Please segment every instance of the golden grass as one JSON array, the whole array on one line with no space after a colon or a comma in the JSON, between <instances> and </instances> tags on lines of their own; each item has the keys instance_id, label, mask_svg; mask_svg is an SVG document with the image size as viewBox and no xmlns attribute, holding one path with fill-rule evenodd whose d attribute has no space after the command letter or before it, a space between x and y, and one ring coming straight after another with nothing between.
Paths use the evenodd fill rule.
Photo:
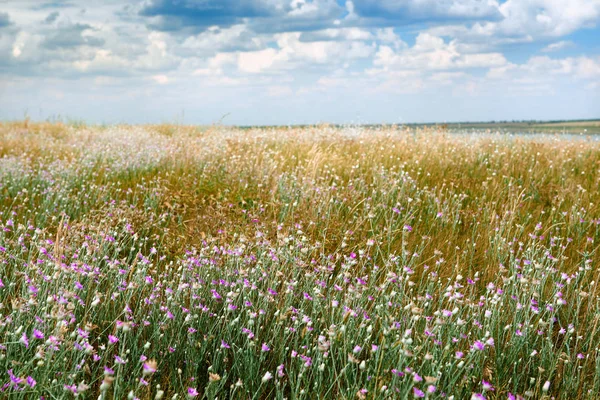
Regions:
<instances>
[{"instance_id":1,"label":"golden grass","mask_svg":"<svg viewBox=\"0 0 600 400\"><path fill-rule=\"evenodd\" d=\"M534 138L509 138L497 135L464 136L428 129L404 130L394 127L375 129L339 129L329 126L302 128L237 129L214 127L202 131L194 127L162 124L142 127L115 127L112 134L128 138L120 147L100 148L104 158L96 161L93 181L106 197L120 202L127 191L140 194L136 204L142 206L142 198L153 190L155 198L151 211L155 215L168 214L171 234L164 240L176 252L194 245L206 235L216 235L218 230L232 234L252 235L255 229L250 219L259 218L271 237L276 237L273 227L279 224L286 230L294 230L294 224L302 224L307 239L321 242L323 251L332 252L342 247L349 251L362 247L367 239L373 239L386 252L401 252L403 247L422 249L419 257L432 258L439 253L453 260L455 268L466 268L494 274L498 269L497 249L500 235L522 241L541 222L543 235L578 236L586 235L595 239L589 250L597 245L597 225L589 221L600 216L600 155L598 142L591 140L570 140L549 136ZM75 170L82 154L93 155L94 146L106 139L108 129L74 128L61 124L35 124L25 121L0 126L0 154L14 158L27 153L27 162L35 168L36 160L62 160L66 170ZM161 160L149 160L142 165L110 166L111 152L124 153L131 151L141 154L153 146ZM411 225L416 233L407 238L402 235L404 224ZM100 202L89 207L89 213L106 205ZM73 203L78 200L76 191L71 194ZM580 224L578 214L587 222Z\"/></svg>"}]
</instances>

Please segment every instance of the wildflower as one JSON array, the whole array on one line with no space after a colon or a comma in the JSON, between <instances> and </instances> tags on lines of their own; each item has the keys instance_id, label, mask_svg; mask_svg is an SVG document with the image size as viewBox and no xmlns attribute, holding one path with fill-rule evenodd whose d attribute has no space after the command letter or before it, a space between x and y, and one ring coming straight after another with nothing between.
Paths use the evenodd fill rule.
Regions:
<instances>
[{"instance_id":1,"label":"wildflower","mask_svg":"<svg viewBox=\"0 0 600 400\"><path fill-rule=\"evenodd\" d=\"M482 380L482 384L484 392L485 391L494 391L494 388L491 383L484 380Z\"/></svg>"},{"instance_id":2,"label":"wildflower","mask_svg":"<svg viewBox=\"0 0 600 400\"><path fill-rule=\"evenodd\" d=\"M209 372L209 382L215 382L220 380L221 379L220 375L219 375L215 373Z\"/></svg>"},{"instance_id":3,"label":"wildflower","mask_svg":"<svg viewBox=\"0 0 600 400\"><path fill-rule=\"evenodd\" d=\"M415 398L423 398L425 397L425 393L416 387L413 387L413 393Z\"/></svg>"},{"instance_id":4,"label":"wildflower","mask_svg":"<svg viewBox=\"0 0 600 400\"><path fill-rule=\"evenodd\" d=\"M356 354L361 352L362 351L362 347L361 347L358 345L356 345L353 350L353 354L354 353Z\"/></svg>"},{"instance_id":5,"label":"wildflower","mask_svg":"<svg viewBox=\"0 0 600 400\"><path fill-rule=\"evenodd\" d=\"M270 380L274 376L268 371L267 371L262 378L261 381L264 383Z\"/></svg>"},{"instance_id":6,"label":"wildflower","mask_svg":"<svg viewBox=\"0 0 600 400\"><path fill-rule=\"evenodd\" d=\"M197 397L199 393L198 393L197 389L190 387L189 387L187 391L187 397L191 399Z\"/></svg>"},{"instance_id":7,"label":"wildflower","mask_svg":"<svg viewBox=\"0 0 600 400\"><path fill-rule=\"evenodd\" d=\"M21 384L22 382L22 378L15 376L12 369L9 369L7 372L8 376L9 375L11 382L11 384L15 386Z\"/></svg>"},{"instance_id":8,"label":"wildflower","mask_svg":"<svg viewBox=\"0 0 600 400\"><path fill-rule=\"evenodd\" d=\"M284 364L282 364L278 366L276 370L277 370L277 376L281 378L281 377L285 376L284 371Z\"/></svg>"},{"instance_id":9,"label":"wildflower","mask_svg":"<svg viewBox=\"0 0 600 400\"><path fill-rule=\"evenodd\" d=\"M27 349L29 346L29 341L26 334L24 333L23 333L20 339L20 341Z\"/></svg>"},{"instance_id":10,"label":"wildflower","mask_svg":"<svg viewBox=\"0 0 600 400\"><path fill-rule=\"evenodd\" d=\"M543 386L542 389L542 390L544 393L548 392L548 391L550 387L550 381L546 381Z\"/></svg>"},{"instance_id":11,"label":"wildflower","mask_svg":"<svg viewBox=\"0 0 600 400\"><path fill-rule=\"evenodd\" d=\"M146 376L152 374L157 371L157 362L154 360L150 360L148 361L143 363L143 376Z\"/></svg>"},{"instance_id":12,"label":"wildflower","mask_svg":"<svg viewBox=\"0 0 600 400\"><path fill-rule=\"evenodd\" d=\"M119 342L119 340L116 336L110 335L108 335L108 340L110 344L114 344L118 342Z\"/></svg>"},{"instance_id":13,"label":"wildflower","mask_svg":"<svg viewBox=\"0 0 600 400\"><path fill-rule=\"evenodd\" d=\"M261 347L261 351L263 352L267 352L271 350L270 349L269 346L265 343L263 343Z\"/></svg>"},{"instance_id":14,"label":"wildflower","mask_svg":"<svg viewBox=\"0 0 600 400\"><path fill-rule=\"evenodd\" d=\"M72 385L64 385L64 389L70 391L74 394L77 395L77 388L74 384Z\"/></svg>"},{"instance_id":15,"label":"wildflower","mask_svg":"<svg viewBox=\"0 0 600 400\"><path fill-rule=\"evenodd\" d=\"M30 376L29 375L26 379L26 384L30 387L32 388L35 387L36 383L35 379Z\"/></svg>"},{"instance_id":16,"label":"wildflower","mask_svg":"<svg viewBox=\"0 0 600 400\"><path fill-rule=\"evenodd\" d=\"M403 229L405 230L403 231L412 232L413 229L412 226L411 226L407 224L408 225L404 225Z\"/></svg>"},{"instance_id":17,"label":"wildflower","mask_svg":"<svg viewBox=\"0 0 600 400\"><path fill-rule=\"evenodd\" d=\"M226 342L223 340L221 340L221 348L226 349L230 349L230 345Z\"/></svg>"},{"instance_id":18,"label":"wildflower","mask_svg":"<svg viewBox=\"0 0 600 400\"><path fill-rule=\"evenodd\" d=\"M366 395L368 392L369 391L365 388L363 388L359 390L356 395L357 395L358 398L362 400L365 399L366 399Z\"/></svg>"},{"instance_id":19,"label":"wildflower","mask_svg":"<svg viewBox=\"0 0 600 400\"><path fill-rule=\"evenodd\" d=\"M305 360L304 366L306 367L310 367L312 364L312 358L304 355L301 355L300 358L302 358L304 362Z\"/></svg>"},{"instance_id":20,"label":"wildflower","mask_svg":"<svg viewBox=\"0 0 600 400\"><path fill-rule=\"evenodd\" d=\"M114 370L106 366L104 366L104 374L105 376L109 376L114 375Z\"/></svg>"},{"instance_id":21,"label":"wildflower","mask_svg":"<svg viewBox=\"0 0 600 400\"><path fill-rule=\"evenodd\" d=\"M44 334L40 331L36 329L34 329L33 333L33 337L36 339L44 339Z\"/></svg>"},{"instance_id":22,"label":"wildflower","mask_svg":"<svg viewBox=\"0 0 600 400\"><path fill-rule=\"evenodd\" d=\"M481 341L477 340L476 340L473 345L472 348L473 348L480 351L484 350L485 346L484 345Z\"/></svg>"}]
</instances>

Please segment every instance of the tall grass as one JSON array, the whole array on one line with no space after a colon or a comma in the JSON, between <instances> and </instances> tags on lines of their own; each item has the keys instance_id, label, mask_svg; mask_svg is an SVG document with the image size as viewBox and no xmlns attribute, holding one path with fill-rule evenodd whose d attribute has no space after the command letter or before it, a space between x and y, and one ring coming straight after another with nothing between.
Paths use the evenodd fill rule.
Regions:
<instances>
[{"instance_id":1,"label":"tall grass","mask_svg":"<svg viewBox=\"0 0 600 400\"><path fill-rule=\"evenodd\" d=\"M547 135L525 137L490 134L465 135L425 129L333 127L239 129L178 126L117 126L100 128L24 121L0 125L0 398L227 398L242 399L387 398L597 398L600 394L598 255L600 220L600 142L591 137L576 139Z\"/></svg>"}]
</instances>

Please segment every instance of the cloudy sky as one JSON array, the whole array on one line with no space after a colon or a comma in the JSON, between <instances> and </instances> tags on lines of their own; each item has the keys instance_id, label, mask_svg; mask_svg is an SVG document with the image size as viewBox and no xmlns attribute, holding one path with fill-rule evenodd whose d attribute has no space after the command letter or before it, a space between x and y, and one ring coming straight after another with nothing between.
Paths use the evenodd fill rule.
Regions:
<instances>
[{"instance_id":1,"label":"cloudy sky","mask_svg":"<svg viewBox=\"0 0 600 400\"><path fill-rule=\"evenodd\" d=\"M161 122L214 123L221 119L228 124L287 124L325 122L347 123L589 118L600 117L600 0L137 0L0 0L0 119L58 117L95 122Z\"/></svg>"}]
</instances>

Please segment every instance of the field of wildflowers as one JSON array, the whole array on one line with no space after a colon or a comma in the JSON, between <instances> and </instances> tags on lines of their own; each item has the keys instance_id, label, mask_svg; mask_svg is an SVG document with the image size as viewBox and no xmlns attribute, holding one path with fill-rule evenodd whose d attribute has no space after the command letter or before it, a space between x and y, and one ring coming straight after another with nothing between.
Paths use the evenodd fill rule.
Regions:
<instances>
[{"instance_id":1,"label":"field of wildflowers","mask_svg":"<svg viewBox=\"0 0 600 400\"><path fill-rule=\"evenodd\" d=\"M600 140L568 137L556 135L522 136L450 133L428 129L329 127L239 129L220 127L202 129L173 125L90 127L24 121L0 124L0 398L199 399L402 399L406 398L489 399L592 399L600 397L600 300L598 291L600 230Z\"/></svg>"}]
</instances>

